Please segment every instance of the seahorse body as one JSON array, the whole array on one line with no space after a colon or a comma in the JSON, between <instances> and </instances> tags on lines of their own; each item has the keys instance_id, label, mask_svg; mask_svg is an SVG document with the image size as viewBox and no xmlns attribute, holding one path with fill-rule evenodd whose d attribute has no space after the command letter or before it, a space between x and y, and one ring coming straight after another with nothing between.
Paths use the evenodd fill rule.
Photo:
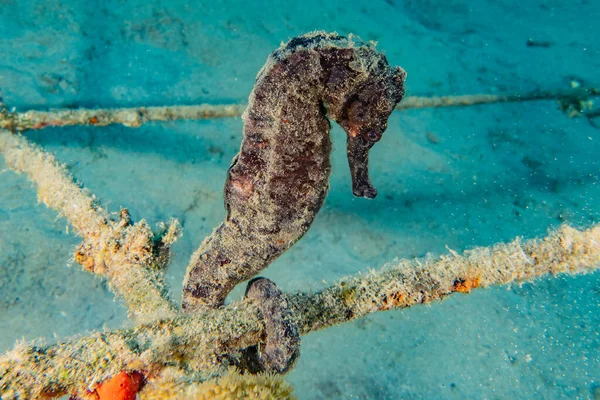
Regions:
<instances>
[{"instance_id":1,"label":"seahorse body","mask_svg":"<svg viewBox=\"0 0 600 400\"><path fill-rule=\"evenodd\" d=\"M225 187L226 218L203 243L192 258L184 283L183 308L188 312L202 306L215 307L221 305L230 291L235 285L256 275L304 235L324 202L329 187L331 141L329 117L342 126L348 135L347 153L351 172L353 193L361 197L374 198L376 193L368 178L368 151L381 137L387 126L387 119L404 94L405 73L400 67L390 68L384 55L376 52L374 45L323 32L314 32L293 39L272 53L259 73L246 110L243 115L244 133L240 152L235 156L229 169Z\"/></svg>"}]
</instances>

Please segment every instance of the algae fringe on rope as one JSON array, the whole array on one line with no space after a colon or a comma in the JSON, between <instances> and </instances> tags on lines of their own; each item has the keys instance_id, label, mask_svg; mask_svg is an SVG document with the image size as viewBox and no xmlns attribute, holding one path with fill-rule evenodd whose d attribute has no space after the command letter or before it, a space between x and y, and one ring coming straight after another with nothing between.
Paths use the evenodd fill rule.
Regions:
<instances>
[{"instance_id":1,"label":"algae fringe on rope","mask_svg":"<svg viewBox=\"0 0 600 400\"><path fill-rule=\"evenodd\" d=\"M145 123L153 121L195 120L234 117L241 116L247 104L227 104L219 105L203 104L184 106L176 106L99 109L59 109L47 111L37 111L15 112L3 107L0 97L0 129L7 129L13 131L22 131L52 127L78 125L105 126L112 124L119 124L129 127L138 127ZM483 104L545 100L558 100L561 110L571 117L589 114L590 121L597 117L597 111L592 110L592 102L588 98L600 96L600 89L593 87L585 87L576 82L572 82L573 88L558 90L539 90L522 93L492 94L482 94L430 97L416 96L407 96L397 105L396 110L403 110L417 108L458 107Z\"/></svg>"},{"instance_id":2,"label":"algae fringe on rope","mask_svg":"<svg viewBox=\"0 0 600 400\"><path fill-rule=\"evenodd\" d=\"M236 369L232 368L225 375L200 383L187 384L181 380L178 371L165 373L161 379L150 383L137 398L141 400L158 400L174 398L192 400L246 400L250 399L265 400L292 400L296 399L292 392L292 387L279 375L260 374L256 375L240 374Z\"/></svg>"},{"instance_id":3,"label":"algae fringe on rope","mask_svg":"<svg viewBox=\"0 0 600 400\"><path fill-rule=\"evenodd\" d=\"M124 370L143 370L150 384L139 395L154 393L174 387L173 370L178 371L177 390L193 389L197 383L227 373L227 366L239 359L241 350L260 341L264 327L259 308L249 300L234 303L226 307L189 316L183 315L170 299L164 281L164 272L169 262L170 246L177 238L180 230L176 221L163 224L155 234L144 220L134 223L124 208L115 219L99 205L94 196L78 185L54 156L29 143L23 136L0 129L0 150L10 168L29 177L37 185L38 199L65 217L83 239L74 257L86 270L105 276L116 295L123 298L131 316L138 324L135 328L97 332L51 345L17 343L14 349L0 357L0 393L3 397L32 398L68 393L85 397L101 382ZM600 265L600 224L583 231L565 226L542 239L522 240L467 251L460 255L454 252L443 256L393 262L381 269L346 279L318 293L294 293L287 296L302 334L358 318L373 312L429 303L457 292L464 293L479 287L525 281L550 274L574 274L595 271Z\"/></svg>"}]
</instances>

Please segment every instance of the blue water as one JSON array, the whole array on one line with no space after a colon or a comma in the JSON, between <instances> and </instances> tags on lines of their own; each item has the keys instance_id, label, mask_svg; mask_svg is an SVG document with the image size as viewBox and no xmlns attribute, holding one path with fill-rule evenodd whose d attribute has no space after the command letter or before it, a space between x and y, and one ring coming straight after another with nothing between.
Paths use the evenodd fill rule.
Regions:
<instances>
[{"instance_id":1,"label":"blue water","mask_svg":"<svg viewBox=\"0 0 600 400\"><path fill-rule=\"evenodd\" d=\"M600 85L599 1L465 1L410 0L302 2L236 1L187 2L177 1L32 1L0 0L0 87L5 103L20 110L80 106L93 107L244 102L267 55L288 38L319 28L377 41L391 63L407 69L407 93L426 96L568 88L571 82ZM600 131L585 118L567 118L552 100L462 108L413 110L393 114L384 138L372 151L371 175L380 196L373 201L352 198L342 130L335 128L331 189L325 205L308 234L264 273L287 291L316 289L352 273L380 266L396 257L413 257L512 240L515 236L536 237L566 222L581 228L600 222ZM303 337L301 361L288 377L300 399L551 399L600 399L600 276L550 278L519 286L479 290L425 307L383 313ZM224 216L222 188L226 170L240 143L242 124L240 118L148 124L136 130L122 127L49 129L25 135L51 152L113 212L127 206L134 219L146 218L152 225L176 216L186 230L177 245L168 277L175 297L179 296L183 274L192 251ZM126 324L126 313L102 281L70 263L77 238L65 232L66 221L39 204L28 180L9 171L0 158L0 352L11 348L17 339L66 337L106 326L116 328Z\"/></svg>"}]
</instances>

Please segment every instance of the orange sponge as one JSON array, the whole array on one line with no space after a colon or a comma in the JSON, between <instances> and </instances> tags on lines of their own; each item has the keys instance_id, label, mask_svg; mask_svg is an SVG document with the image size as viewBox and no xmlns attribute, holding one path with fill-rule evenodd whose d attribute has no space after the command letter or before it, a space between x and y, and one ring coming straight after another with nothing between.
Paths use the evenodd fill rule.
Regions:
<instances>
[{"instance_id":1,"label":"orange sponge","mask_svg":"<svg viewBox=\"0 0 600 400\"><path fill-rule=\"evenodd\" d=\"M141 373L135 371L129 373L125 372L121 372L112 378L97 387L96 392L100 400L136 400L136 395L144 378Z\"/></svg>"}]
</instances>

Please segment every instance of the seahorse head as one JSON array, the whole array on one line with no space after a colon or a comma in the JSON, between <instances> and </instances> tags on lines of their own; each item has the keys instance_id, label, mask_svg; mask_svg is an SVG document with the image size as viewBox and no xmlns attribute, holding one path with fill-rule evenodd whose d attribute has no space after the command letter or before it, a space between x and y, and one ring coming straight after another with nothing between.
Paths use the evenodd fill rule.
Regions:
<instances>
[{"instance_id":1,"label":"seahorse head","mask_svg":"<svg viewBox=\"0 0 600 400\"><path fill-rule=\"evenodd\" d=\"M291 63L287 58L295 54L311 54L315 57L297 57L301 60L319 60L315 62L297 63L304 69L309 69L315 65L319 65L315 70L321 72L322 100L329 118L335 121L344 129L348 136L347 153L352 179L352 187L354 195L359 197L374 198L377 192L370 182L368 172L368 152L373 145L380 140L387 127L387 122L397 103L403 98L406 72L401 67L391 68L384 54L377 51L373 42L364 42L352 35L346 37L333 33L316 31L294 38L274 52L257 77L258 82L281 62Z\"/></svg>"},{"instance_id":2,"label":"seahorse head","mask_svg":"<svg viewBox=\"0 0 600 400\"><path fill-rule=\"evenodd\" d=\"M394 68L390 67L384 55L375 51L373 46L361 46L355 50L354 59L350 62L349 85L345 85L344 95L338 98L338 109L331 115L347 134L347 155L351 173L353 194L358 197L374 198L377 194L376 190L371 184L368 171L368 154L373 145L380 140L387 127L387 120L404 95L404 81L407 73L400 67Z\"/></svg>"}]
</instances>

